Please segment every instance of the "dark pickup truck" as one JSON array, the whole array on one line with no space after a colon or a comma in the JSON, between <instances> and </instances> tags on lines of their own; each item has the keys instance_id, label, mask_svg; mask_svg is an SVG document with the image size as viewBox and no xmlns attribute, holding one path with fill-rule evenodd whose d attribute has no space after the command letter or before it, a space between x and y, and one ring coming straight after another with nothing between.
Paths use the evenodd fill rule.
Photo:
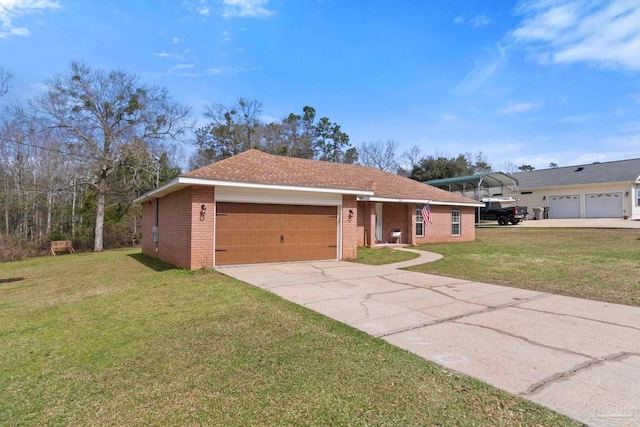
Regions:
<instances>
[{"instance_id":1,"label":"dark pickup truck","mask_svg":"<svg viewBox=\"0 0 640 427\"><path fill-rule=\"evenodd\" d=\"M499 225L516 224L525 219L528 213L527 207L519 206L502 207L500 202L487 202L484 208L481 208L480 213L481 220L497 220Z\"/></svg>"}]
</instances>

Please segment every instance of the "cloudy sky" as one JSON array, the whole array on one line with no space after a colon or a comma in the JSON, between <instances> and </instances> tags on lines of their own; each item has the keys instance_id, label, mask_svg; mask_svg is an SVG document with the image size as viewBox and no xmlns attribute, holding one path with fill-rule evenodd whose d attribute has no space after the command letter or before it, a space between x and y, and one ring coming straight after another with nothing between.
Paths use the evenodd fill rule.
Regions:
<instances>
[{"instance_id":1,"label":"cloudy sky","mask_svg":"<svg viewBox=\"0 0 640 427\"><path fill-rule=\"evenodd\" d=\"M14 75L10 93L0 100L0 104L27 99L41 92L47 79L66 70L73 59L105 70L119 68L139 75L145 82L167 87L174 98L193 107L195 117L200 119L204 105L214 103L232 104L238 97L256 98L264 103L264 120L279 119L308 105L342 126L355 146L364 141L395 139L404 150L417 144L425 156L483 152L493 166L529 164L543 169L553 162L563 166L640 157L640 0L526 0L522 1L450 0L153 0L0 0L0 66Z\"/></svg>"}]
</instances>

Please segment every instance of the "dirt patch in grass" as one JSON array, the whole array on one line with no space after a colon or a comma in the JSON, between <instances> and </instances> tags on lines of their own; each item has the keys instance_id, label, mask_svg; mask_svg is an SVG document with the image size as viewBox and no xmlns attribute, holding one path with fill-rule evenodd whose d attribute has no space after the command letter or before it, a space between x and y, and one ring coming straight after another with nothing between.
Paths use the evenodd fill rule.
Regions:
<instances>
[{"instance_id":1,"label":"dirt patch in grass","mask_svg":"<svg viewBox=\"0 0 640 427\"><path fill-rule=\"evenodd\" d=\"M80 257L52 257L0 265L0 277L26 277L19 287L0 289L0 425L390 425L577 425L563 416L472 379L447 370L365 334L268 293L212 271L194 273L164 267L149 260L142 260L132 251L109 251Z\"/></svg>"},{"instance_id":2,"label":"dirt patch in grass","mask_svg":"<svg viewBox=\"0 0 640 427\"><path fill-rule=\"evenodd\" d=\"M476 242L449 244L432 244L422 245L418 248L443 254L444 258L436 262L409 268L411 270L564 295L629 305L640 306L640 231L632 229L529 229L513 227L476 229Z\"/></svg>"}]
</instances>

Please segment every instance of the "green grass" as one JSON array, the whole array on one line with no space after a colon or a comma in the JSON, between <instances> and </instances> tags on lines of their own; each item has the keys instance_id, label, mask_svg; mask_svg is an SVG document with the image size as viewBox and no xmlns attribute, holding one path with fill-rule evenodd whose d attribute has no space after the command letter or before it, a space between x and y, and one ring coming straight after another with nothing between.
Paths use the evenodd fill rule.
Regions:
<instances>
[{"instance_id":1,"label":"green grass","mask_svg":"<svg viewBox=\"0 0 640 427\"><path fill-rule=\"evenodd\" d=\"M358 252L357 259L352 261L370 265L380 265L405 261L419 257L419 254L401 250L396 250L389 248L384 248L374 249L366 247L358 247Z\"/></svg>"},{"instance_id":2,"label":"green grass","mask_svg":"<svg viewBox=\"0 0 640 427\"><path fill-rule=\"evenodd\" d=\"M476 242L448 244L426 244L415 248L443 254L444 258L436 262L408 268L410 270L546 292L628 305L640 306L640 231L633 229L541 229L510 227L476 229Z\"/></svg>"},{"instance_id":3,"label":"green grass","mask_svg":"<svg viewBox=\"0 0 640 427\"><path fill-rule=\"evenodd\" d=\"M155 262L131 249L41 258L0 265L0 425L17 426L100 425L154 426L189 425L575 425L571 421L551 411L435 365L409 353L259 289L211 271L188 272Z\"/></svg>"}]
</instances>

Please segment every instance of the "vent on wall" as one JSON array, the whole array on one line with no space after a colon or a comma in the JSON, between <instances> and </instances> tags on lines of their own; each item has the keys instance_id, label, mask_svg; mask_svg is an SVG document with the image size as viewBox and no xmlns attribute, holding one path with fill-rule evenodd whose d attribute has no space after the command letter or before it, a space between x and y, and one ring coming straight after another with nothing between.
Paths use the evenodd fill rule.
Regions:
<instances>
[{"instance_id":1,"label":"vent on wall","mask_svg":"<svg viewBox=\"0 0 640 427\"><path fill-rule=\"evenodd\" d=\"M575 172L579 172L585 169L583 168L585 167L577 167L575 170Z\"/></svg>"}]
</instances>

